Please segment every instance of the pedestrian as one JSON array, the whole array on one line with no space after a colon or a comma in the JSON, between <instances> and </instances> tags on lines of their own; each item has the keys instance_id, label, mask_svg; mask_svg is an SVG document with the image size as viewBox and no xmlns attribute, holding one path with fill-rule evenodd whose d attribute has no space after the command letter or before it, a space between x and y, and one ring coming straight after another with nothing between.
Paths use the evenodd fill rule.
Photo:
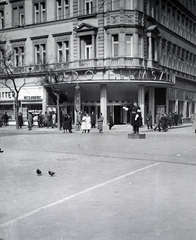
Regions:
<instances>
[{"instance_id":1,"label":"pedestrian","mask_svg":"<svg viewBox=\"0 0 196 240\"><path fill-rule=\"evenodd\" d=\"M22 128L23 124L23 117L21 111L18 116L18 125L20 129Z\"/></svg>"},{"instance_id":2,"label":"pedestrian","mask_svg":"<svg viewBox=\"0 0 196 240\"><path fill-rule=\"evenodd\" d=\"M53 129L52 122L52 112L49 112L47 116L47 128L52 127Z\"/></svg>"},{"instance_id":3,"label":"pedestrian","mask_svg":"<svg viewBox=\"0 0 196 240\"><path fill-rule=\"evenodd\" d=\"M82 133L86 133L86 113L85 111L82 117L81 123L81 127Z\"/></svg>"},{"instance_id":4,"label":"pedestrian","mask_svg":"<svg viewBox=\"0 0 196 240\"><path fill-rule=\"evenodd\" d=\"M39 128L42 127L43 122L43 118L42 113L41 111L38 116L38 126Z\"/></svg>"},{"instance_id":5,"label":"pedestrian","mask_svg":"<svg viewBox=\"0 0 196 240\"><path fill-rule=\"evenodd\" d=\"M32 127L33 123L32 125L33 119L33 117L31 112L29 112L28 115L28 129L31 130L32 130Z\"/></svg>"},{"instance_id":6,"label":"pedestrian","mask_svg":"<svg viewBox=\"0 0 196 240\"><path fill-rule=\"evenodd\" d=\"M196 114L192 114L191 119L192 124L193 122L193 129L196 134Z\"/></svg>"},{"instance_id":7,"label":"pedestrian","mask_svg":"<svg viewBox=\"0 0 196 240\"><path fill-rule=\"evenodd\" d=\"M56 114L53 110L52 115L52 126L53 128L56 127Z\"/></svg>"},{"instance_id":8,"label":"pedestrian","mask_svg":"<svg viewBox=\"0 0 196 240\"><path fill-rule=\"evenodd\" d=\"M160 133L161 130L160 124L161 122L161 117L160 112L158 112L155 118L155 126L154 131L156 131L157 127Z\"/></svg>"},{"instance_id":9,"label":"pedestrian","mask_svg":"<svg viewBox=\"0 0 196 240\"><path fill-rule=\"evenodd\" d=\"M103 131L103 124L104 116L103 118L102 113L99 114L98 123L98 127L99 133L102 133Z\"/></svg>"},{"instance_id":10,"label":"pedestrian","mask_svg":"<svg viewBox=\"0 0 196 240\"><path fill-rule=\"evenodd\" d=\"M63 132L64 134L66 130L66 134L68 129L69 130L68 116L68 114L63 114L63 119L62 117L63 124L63 128L64 132Z\"/></svg>"},{"instance_id":11,"label":"pedestrian","mask_svg":"<svg viewBox=\"0 0 196 240\"><path fill-rule=\"evenodd\" d=\"M168 126L171 127L173 123L172 115L171 112L168 114Z\"/></svg>"},{"instance_id":12,"label":"pedestrian","mask_svg":"<svg viewBox=\"0 0 196 240\"><path fill-rule=\"evenodd\" d=\"M48 124L48 117L47 119L48 115L46 111L45 110L45 114L43 114L43 126L45 126L45 128Z\"/></svg>"},{"instance_id":13,"label":"pedestrian","mask_svg":"<svg viewBox=\"0 0 196 240\"><path fill-rule=\"evenodd\" d=\"M68 117L67 120L68 127L69 133L72 133L72 118L70 114L68 112L67 117Z\"/></svg>"},{"instance_id":14,"label":"pedestrian","mask_svg":"<svg viewBox=\"0 0 196 240\"><path fill-rule=\"evenodd\" d=\"M2 118L4 125L6 125L7 127L8 123L8 119L9 119L6 111L2 117Z\"/></svg>"},{"instance_id":15,"label":"pedestrian","mask_svg":"<svg viewBox=\"0 0 196 240\"><path fill-rule=\"evenodd\" d=\"M111 130L111 129L114 125L112 113L110 113L109 118L109 130Z\"/></svg>"},{"instance_id":16,"label":"pedestrian","mask_svg":"<svg viewBox=\"0 0 196 240\"><path fill-rule=\"evenodd\" d=\"M91 117L91 127L94 128L96 127L96 116L94 112L92 112Z\"/></svg>"},{"instance_id":17,"label":"pedestrian","mask_svg":"<svg viewBox=\"0 0 196 240\"><path fill-rule=\"evenodd\" d=\"M168 124L167 115L164 113L163 112L160 120L161 127L164 133L165 132L168 130Z\"/></svg>"},{"instance_id":18,"label":"pedestrian","mask_svg":"<svg viewBox=\"0 0 196 240\"><path fill-rule=\"evenodd\" d=\"M91 125L91 118L88 114L87 112L86 114L86 130L89 134L90 133Z\"/></svg>"},{"instance_id":19,"label":"pedestrian","mask_svg":"<svg viewBox=\"0 0 196 240\"><path fill-rule=\"evenodd\" d=\"M134 100L133 105L131 108L131 125L133 126L133 130L134 134L137 134L138 136L139 132L139 127L141 127L142 123L141 110L136 101L135 102Z\"/></svg>"},{"instance_id":20,"label":"pedestrian","mask_svg":"<svg viewBox=\"0 0 196 240\"><path fill-rule=\"evenodd\" d=\"M177 127L179 119L177 112L175 112L174 115L174 125L176 125Z\"/></svg>"},{"instance_id":21,"label":"pedestrian","mask_svg":"<svg viewBox=\"0 0 196 240\"><path fill-rule=\"evenodd\" d=\"M150 127L152 130L152 115L150 110L149 112L146 116L147 126L148 130Z\"/></svg>"}]
</instances>

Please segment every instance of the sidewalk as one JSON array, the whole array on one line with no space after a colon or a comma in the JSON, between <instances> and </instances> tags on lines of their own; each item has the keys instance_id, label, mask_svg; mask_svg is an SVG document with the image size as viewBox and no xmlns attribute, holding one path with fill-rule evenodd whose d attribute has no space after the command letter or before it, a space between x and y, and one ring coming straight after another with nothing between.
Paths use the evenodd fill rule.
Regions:
<instances>
[{"instance_id":1,"label":"sidewalk","mask_svg":"<svg viewBox=\"0 0 196 240\"><path fill-rule=\"evenodd\" d=\"M37 126L33 126L32 130L30 131L29 131L27 126L23 126L23 128L21 129L16 129L16 127L15 126L11 126L7 125L9 126L4 126L0 127L0 132L5 132L10 131L15 133L19 133L26 132L33 133L37 132L42 133L63 133L63 128L62 130L58 130L58 128L48 128L46 127L40 128ZM129 124L125 125L114 125L112 129L110 131L107 125L103 127L103 132L108 133L114 134L115 133L131 133L132 131L132 126ZM172 126L169 130L181 128L192 127L192 123L184 123L176 126ZM140 133L143 132L150 132L153 130L149 129L149 131L146 126L147 125L145 125L140 128ZM76 126L74 125L71 127L73 128L72 131L74 133L81 133L81 131L76 131ZM91 128L91 133L93 133L98 132L97 128L93 128L92 130Z\"/></svg>"}]
</instances>

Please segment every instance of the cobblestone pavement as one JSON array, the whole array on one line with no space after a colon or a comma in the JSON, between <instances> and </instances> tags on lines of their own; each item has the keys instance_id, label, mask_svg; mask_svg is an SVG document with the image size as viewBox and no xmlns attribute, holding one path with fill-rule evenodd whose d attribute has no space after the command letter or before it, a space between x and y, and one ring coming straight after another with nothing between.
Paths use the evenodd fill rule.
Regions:
<instances>
[{"instance_id":1,"label":"cobblestone pavement","mask_svg":"<svg viewBox=\"0 0 196 240\"><path fill-rule=\"evenodd\" d=\"M184 124L177 127L174 127L167 132L154 132L143 127L140 132L147 135L145 139L129 139L127 134L132 132L130 125L114 126L111 132L106 126L103 133L98 133L97 129L92 129L91 133L82 134L74 129L72 134L54 129L41 129L34 127L32 131L28 131L27 127L17 131L11 126L0 128L0 148L5 151L0 154L0 184L1 188L0 203L0 239L7 240L128 240L171 240L175 239L182 240L194 240L196 235L196 191L195 186L196 176L195 172L196 166L196 136L190 124ZM38 167L42 172L42 176L37 176L36 171ZM48 174L49 169L57 173L52 177Z\"/></svg>"}]
</instances>

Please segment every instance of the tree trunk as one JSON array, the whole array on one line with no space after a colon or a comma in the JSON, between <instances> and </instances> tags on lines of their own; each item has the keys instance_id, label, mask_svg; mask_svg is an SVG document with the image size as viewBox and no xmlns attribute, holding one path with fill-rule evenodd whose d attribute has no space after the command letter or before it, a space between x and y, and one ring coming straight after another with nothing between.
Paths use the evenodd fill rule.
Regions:
<instances>
[{"instance_id":1,"label":"tree trunk","mask_svg":"<svg viewBox=\"0 0 196 240\"><path fill-rule=\"evenodd\" d=\"M58 130L60 130L60 120L61 122L60 116L60 112L59 99L60 97L58 93L57 98L57 119L58 123L57 121Z\"/></svg>"},{"instance_id":2,"label":"tree trunk","mask_svg":"<svg viewBox=\"0 0 196 240\"><path fill-rule=\"evenodd\" d=\"M18 99L15 99L15 115L16 125L16 129L19 129L18 116L19 108L19 104Z\"/></svg>"}]
</instances>

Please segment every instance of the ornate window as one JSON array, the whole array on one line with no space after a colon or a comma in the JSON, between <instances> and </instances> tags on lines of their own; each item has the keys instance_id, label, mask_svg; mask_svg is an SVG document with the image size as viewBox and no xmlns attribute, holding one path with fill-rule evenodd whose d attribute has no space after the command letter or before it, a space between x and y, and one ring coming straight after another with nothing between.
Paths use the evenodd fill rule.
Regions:
<instances>
[{"instance_id":1,"label":"ornate window","mask_svg":"<svg viewBox=\"0 0 196 240\"><path fill-rule=\"evenodd\" d=\"M92 59L96 57L96 40L97 28L94 27L88 24L84 23L80 25L76 31L77 33L78 38L79 36L79 40L80 46L79 44L80 59Z\"/></svg>"},{"instance_id":2,"label":"ornate window","mask_svg":"<svg viewBox=\"0 0 196 240\"><path fill-rule=\"evenodd\" d=\"M14 67L21 67L25 65L25 46L26 38L24 39L15 39L10 41L10 42L12 45L13 51L13 55Z\"/></svg>"},{"instance_id":3,"label":"ornate window","mask_svg":"<svg viewBox=\"0 0 196 240\"><path fill-rule=\"evenodd\" d=\"M23 26L25 23L25 16L24 5L24 1L18 1L20 2L16 2L12 4L12 14L13 18L12 19L12 23L13 27Z\"/></svg>"},{"instance_id":4,"label":"ornate window","mask_svg":"<svg viewBox=\"0 0 196 240\"><path fill-rule=\"evenodd\" d=\"M32 37L31 40L33 41L34 49L34 61L35 65L37 65L46 64L47 62L47 41L48 35L44 35L46 36L34 37Z\"/></svg>"},{"instance_id":5,"label":"ornate window","mask_svg":"<svg viewBox=\"0 0 196 240\"><path fill-rule=\"evenodd\" d=\"M53 34L54 39L55 37L56 47L56 62L61 63L70 61L70 38L71 32L64 32L66 33Z\"/></svg>"},{"instance_id":6,"label":"ornate window","mask_svg":"<svg viewBox=\"0 0 196 240\"><path fill-rule=\"evenodd\" d=\"M62 19L68 18L69 16L70 8L69 4L69 0L56 0L56 16L57 20Z\"/></svg>"},{"instance_id":7,"label":"ornate window","mask_svg":"<svg viewBox=\"0 0 196 240\"><path fill-rule=\"evenodd\" d=\"M87 15L91 14L96 13L97 7L97 1L95 0L79 0L79 11L78 15Z\"/></svg>"},{"instance_id":8,"label":"ornate window","mask_svg":"<svg viewBox=\"0 0 196 240\"><path fill-rule=\"evenodd\" d=\"M4 10L2 9L0 9L0 29L3 29L5 25L4 20Z\"/></svg>"},{"instance_id":9,"label":"ornate window","mask_svg":"<svg viewBox=\"0 0 196 240\"><path fill-rule=\"evenodd\" d=\"M116 35L112 35L112 57L117 57L119 54L119 39L118 34L114 34Z\"/></svg>"},{"instance_id":10,"label":"ornate window","mask_svg":"<svg viewBox=\"0 0 196 240\"><path fill-rule=\"evenodd\" d=\"M42 2L34 2L33 11L34 9L34 23L36 23L45 22L46 20L46 2L44 1L40 1Z\"/></svg>"},{"instance_id":11,"label":"ornate window","mask_svg":"<svg viewBox=\"0 0 196 240\"><path fill-rule=\"evenodd\" d=\"M132 56L133 54L132 55L133 49L133 35L131 34L126 34L125 38L126 44L126 56Z\"/></svg>"}]
</instances>

